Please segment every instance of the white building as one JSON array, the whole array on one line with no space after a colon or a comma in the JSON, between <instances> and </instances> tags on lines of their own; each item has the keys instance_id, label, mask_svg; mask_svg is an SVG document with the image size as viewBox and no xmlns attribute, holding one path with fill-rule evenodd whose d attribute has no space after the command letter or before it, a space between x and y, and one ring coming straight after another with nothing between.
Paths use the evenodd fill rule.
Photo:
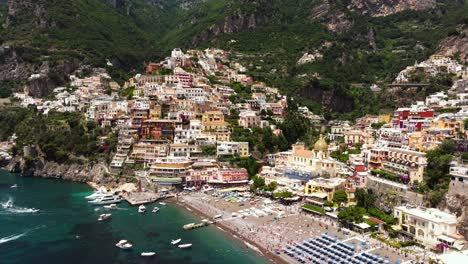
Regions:
<instances>
[{"instance_id":1,"label":"white building","mask_svg":"<svg viewBox=\"0 0 468 264\"><path fill-rule=\"evenodd\" d=\"M456 232L457 220L455 215L449 214L434 208L412 207L406 206L394 207L394 217L397 218L398 224L402 229L405 234L422 244L429 247L434 248L440 243L445 243L452 246L456 240Z\"/></svg>"},{"instance_id":2,"label":"white building","mask_svg":"<svg viewBox=\"0 0 468 264\"><path fill-rule=\"evenodd\" d=\"M199 120L190 120L190 124L189 124L188 128L185 128L181 125L175 129L174 134L175 132L174 139L174 143L177 144L186 143L190 143L191 141L195 141L197 138L201 133L201 121Z\"/></svg>"},{"instance_id":3,"label":"white building","mask_svg":"<svg viewBox=\"0 0 468 264\"><path fill-rule=\"evenodd\" d=\"M225 141L221 142L217 142L217 154L218 156L227 155L233 155L237 154L240 156L249 156L249 146L248 142L238 142Z\"/></svg>"}]
</instances>

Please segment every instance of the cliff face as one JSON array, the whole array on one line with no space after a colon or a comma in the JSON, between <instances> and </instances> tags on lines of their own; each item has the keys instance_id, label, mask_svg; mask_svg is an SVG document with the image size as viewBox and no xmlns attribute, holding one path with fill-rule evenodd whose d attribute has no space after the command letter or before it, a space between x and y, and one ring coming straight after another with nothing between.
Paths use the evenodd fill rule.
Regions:
<instances>
[{"instance_id":1,"label":"cliff face","mask_svg":"<svg viewBox=\"0 0 468 264\"><path fill-rule=\"evenodd\" d=\"M357 0L352 0L351 3L344 8L339 8L333 0L321 0L311 11L310 18L313 20L319 21L327 27L331 32L344 32L352 26L352 19L346 13L352 12L362 16L370 16L375 17L386 16L409 10L419 11L434 8L436 7L436 0Z\"/></svg>"},{"instance_id":2,"label":"cliff face","mask_svg":"<svg viewBox=\"0 0 468 264\"><path fill-rule=\"evenodd\" d=\"M206 30L201 33L196 35L192 40L192 44L195 45L209 40L223 33L236 33L242 30L256 28L257 24L265 23L267 19L259 14L254 13L248 14L239 10L231 15L226 17L223 22L213 25Z\"/></svg>"},{"instance_id":3,"label":"cliff face","mask_svg":"<svg viewBox=\"0 0 468 264\"><path fill-rule=\"evenodd\" d=\"M371 16L373 17L386 16L394 14L400 12L410 10L418 11L430 9L436 7L436 0L372 0L352 0L350 4L347 6L348 10L355 12L361 15Z\"/></svg>"},{"instance_id":4,"label":"cliff face","mask_svg":"<svg viewBox=\"0 0 468 264\"><path fill-rule=\"evenodd\" d=\"M115 179L107 174L107 167L102 164L59 164L55 162L49 162L41 159L32 161L17 157L10 161L10 163L4 168L10 171L19 173L23 176L50 178L54 178L77 182L85 182L92 181L101 184L106 184L115 182Z\"/></svg>"},{"instance_id":5,"label":"cliff face","mask_svg":"<svg viewBox=\"0 0 468 264\"><path fill-rule=\"evenodd\" d=\"M438 48L438 53L443 55L450 56L458 55L462 61L468 62L468 25L459 25L456 30L452 35L448 37L441 41Z\"/></svg>"}]
</instances>

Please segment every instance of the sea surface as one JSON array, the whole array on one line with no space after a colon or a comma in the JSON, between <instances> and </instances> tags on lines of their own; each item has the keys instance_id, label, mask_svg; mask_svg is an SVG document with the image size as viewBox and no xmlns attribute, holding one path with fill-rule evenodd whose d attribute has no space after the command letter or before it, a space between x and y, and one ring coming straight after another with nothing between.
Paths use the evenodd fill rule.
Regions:
<instances>
[{"instance_id":1,"label":"sea surface","mask_svg":"<svg viewBox=\"0 0 468 264\"><path fill-rule=\"evenodd\" d=\"M269 263L265 259L239 241L230 239L227 235L215 227L208 227L190 231L183 230L182 225L193 222L200 222L200 219L188 211L170 203L164 206L157 203L147 206L148 212L144 214L139 214L136 207L131 207L125 202L118 204L119 209L111 211L112 216L109 220L102 222L97 221L98 216L109 211L101 206L95 206L88 204L84 197L93 192L87 185L48 179L23 177L0 170L0 204L4 204L10 199L13 203L13 207L8 209L0 205L0 264L27 263L67 264L74 263L162 263L166 264L177 263L220 263L224 264L237 263ZM130 252L121 250L114 246L121 239L129 240L134 246ZM170 244L171 239L183 238L181 243L193 243L192 249L181 249ZM149 258L140 257L140 252L155 251L157 256ZM157 205L161 210L157 213L152 213L151 209ZM31 208L37 208L41 210L35 213L31 212ZM11 188L16 183L19 188Z\"/></svg>"}]
</instances>

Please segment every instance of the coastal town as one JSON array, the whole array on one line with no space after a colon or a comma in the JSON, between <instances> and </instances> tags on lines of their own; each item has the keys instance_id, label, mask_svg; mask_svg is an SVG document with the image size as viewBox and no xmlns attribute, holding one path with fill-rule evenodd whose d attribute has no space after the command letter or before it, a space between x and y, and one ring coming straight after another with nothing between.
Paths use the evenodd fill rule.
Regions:
<instances>
[{"instance_id":1,"label":"coastal town","mask_svg":"<svg viewBox=\"0 0 468 264\"><path fill-rule=\"evenodd\" d=\"M454 153L466 153L468 149L468 69L453 58L435 55L400 72L392 85L409 86L428 77L450 74L455 80L450 90L431 94L426 99L381 115L367 115L353 121L329 120L281 93L280 89L255 80L247 74L247 68L231 59L232 54L221 49L183 50L176 48L161 62L147 64L145 71L130 78L121 86L111 78L104 69L92 69L89 76L72 75L70 86L54 88L53 97L35 98L25 93L14 93L13 100L19 107L32 108L44 115L54 112L77 112L111 133L99 136L99 148L108 150L110 141L115 140L115 149L106 167L106 177L117 179L113 188L120 188L123 197L134 206L164 199L195 211L221 229L244 241L248 247L257 251L278 263L466 263L468 259L468 213L466 209L468 190L468 166L465 155L457 155L448 161L441 158ZM293 114L306 122L309 129L307 137L289 143L283 125ZM7 161L11 159L16 135L9 141L0 143L0 156ZM255 136L261 134L260 145ZM305 55L302 60L312 60ZM321 58L316 53L313 59ZM380 89L377 84L372 89Z\"/></svg>"}]
</instances>

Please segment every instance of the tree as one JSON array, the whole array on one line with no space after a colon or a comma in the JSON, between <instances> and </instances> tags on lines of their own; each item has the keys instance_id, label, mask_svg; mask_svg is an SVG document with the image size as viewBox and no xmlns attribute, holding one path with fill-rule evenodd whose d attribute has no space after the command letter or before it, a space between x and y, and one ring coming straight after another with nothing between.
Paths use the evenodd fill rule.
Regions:
<instances>
[{"instance_id":1,"label":"tree","mask_svg":"<svg viewBox=\"0 0 468 264\"><path fill-rule=\"evenodd\" d=\"M277 183L276 181L272 181L270 184L266 185L263 189L266 191L272 192L277 189Z\"/></svg>"},{"instance_id":2,"label":"tree","mask_svg":"<svg viewBox=\"0 0 468 264\"><path fill-rule=\"evenodd\" d=\"M368 193L365 189L359 188L356 191L355 195L357 200L357 205L366 209L368 209L374 207L374 205L376 198L373 194Z\"/></svg>"},{"instance_id":3,"label":"tree","mask_svg":"<svg viewBox=\"0 0 468 264\"><path fill-rule=\"evenodd\" d=\"M252 178L253 183L250 190L255 191L259 189L263 189L265 186L265 182L264 178L261 177L257 175Z\"/></svg>"},{"instance_id":4,"label":"tree","mask_svg":"<svg viewBox=\"0 0 468 264\"><path fill-rule=\"evenodd\" d=\"M366 213L366 210L363 208L361 207L352 206L348 207L344 210L338 213L338 218L343 221L347 222L360 223L363 221L363 217Z\"/></svg>"},{"instance_id":5,"label":"tree","mask_svg":"<svg viewBox=\"0 0 468 264\"><path fill-rule=\"evenodd\" d=\"M208 156L212 156L216 155L217 151L217 149L215 145L205 145L204 147L203 145L201 149L203 154Z\"/></svg>"},{"instance_id":6,"label":"tree","mask_svg":"<svg viewBox=\"0 0 468 264\"><path fill-rule=\"evenodd\" d=\"M348 201L347 194L344 190L337 190L333 195L333 201L339 204L346 203Z\"/></svg>"}]
</instances>

